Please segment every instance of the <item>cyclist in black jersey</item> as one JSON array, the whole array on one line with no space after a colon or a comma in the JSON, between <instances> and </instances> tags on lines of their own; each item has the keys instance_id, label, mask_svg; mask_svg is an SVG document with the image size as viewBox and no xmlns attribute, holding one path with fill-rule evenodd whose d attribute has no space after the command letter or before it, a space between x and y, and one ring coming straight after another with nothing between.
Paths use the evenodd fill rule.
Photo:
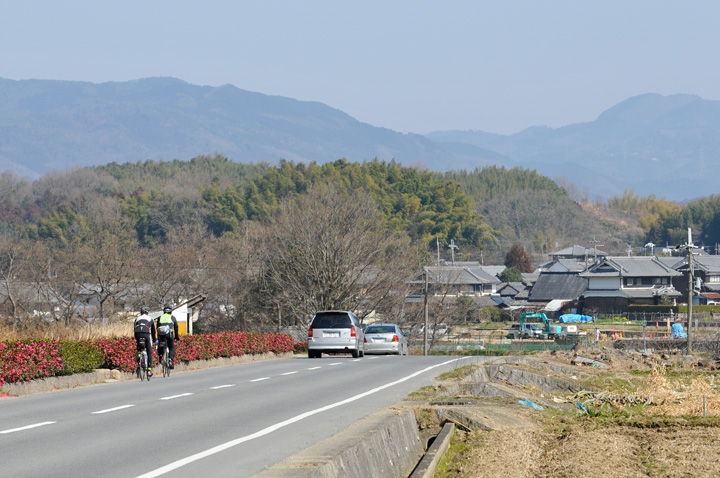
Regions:
<instances>
[{"instance_id":1,"label":"cyclist in black jersey","mask_svg":"<svg viewBox=\"0 0 720 478\"><path fill-rule=\"evenodd\" d=\"M134 335L138 351L141 350L139 342L143 340L148 357L148 376L152 376L152 345L156 340L156 336L155 323L149 315L149 309L143 306L140 310L140 316L135 319L134 324Z\"/></svg>"}]
</instances>

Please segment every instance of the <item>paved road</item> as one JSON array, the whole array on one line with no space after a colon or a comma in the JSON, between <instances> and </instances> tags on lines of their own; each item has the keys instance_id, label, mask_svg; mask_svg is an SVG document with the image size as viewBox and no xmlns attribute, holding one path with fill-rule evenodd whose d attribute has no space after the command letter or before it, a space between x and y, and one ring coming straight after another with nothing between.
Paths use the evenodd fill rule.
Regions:
<instances>
[{"instance_id":1,"label":"paved road","mask_svg":"<svg viewBox=\"0 0 720 478\"><path fill-rule=\"evenodd\" d=\"M411 392L431 383L436 375L478 359L431 356L377 356L355 359L348 356L313 359L297 357L173 374L169 378L155 377L149 382L119 382L0 400L0 475L11 477L144 477L167 476L178 477L219 476L248 477L284 458L326 438L375 410L396 404Z\"/></svg>"}]
</instances>

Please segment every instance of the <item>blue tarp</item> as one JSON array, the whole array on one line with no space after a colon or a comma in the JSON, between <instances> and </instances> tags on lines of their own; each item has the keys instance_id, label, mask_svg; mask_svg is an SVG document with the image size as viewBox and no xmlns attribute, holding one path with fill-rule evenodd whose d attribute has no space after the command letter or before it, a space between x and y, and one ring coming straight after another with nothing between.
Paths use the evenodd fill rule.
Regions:
<instances>
[{"instance_id":1,"label":"blue tarp","mask_svg":"<svg viewBox=\"0 0 720 478\"><path fill-rule=\"evenodd\" d=\"M684 332L684 329L682 324L677 322L671 325L672 335L673 338L687 338L687 333Z\"/></svg>"},{"instance_id":2,"label":"blue tarp","mask_svg":"<svg viewBox=\"0 0 720 478\"><path fill-rule=\"evenodd\" d=\"M559 323L567 323L578 322L583 323L588 322L592 322L592 318L591 316L576 314L564 314L559 317Z\"/></svg>"}]
</instances>

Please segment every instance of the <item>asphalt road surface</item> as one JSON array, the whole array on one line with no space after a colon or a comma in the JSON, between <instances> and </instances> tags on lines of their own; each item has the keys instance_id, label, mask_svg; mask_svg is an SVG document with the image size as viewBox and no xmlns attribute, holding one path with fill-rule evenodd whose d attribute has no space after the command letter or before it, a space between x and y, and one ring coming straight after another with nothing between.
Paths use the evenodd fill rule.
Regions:
<instances>
[{"instance_id":1,"label":"asphalt road surface","mask_svg":"<svg viewBox=\"0 0 720 478\"><path fill-rule=\"evenodd\" d=\"M130 381L104 384L0 400L0 477L148 477L165 476L195 478L199 476L248 477L279 461L328 437L375 410L396 404L413 391L432 383L436 375L479 359L442 356L372 356L356 359L346 356L324 356L320 360L300 357L273 360L173 374L166 378L155 376L150 382Z\"/></svg>"}]
</instances>

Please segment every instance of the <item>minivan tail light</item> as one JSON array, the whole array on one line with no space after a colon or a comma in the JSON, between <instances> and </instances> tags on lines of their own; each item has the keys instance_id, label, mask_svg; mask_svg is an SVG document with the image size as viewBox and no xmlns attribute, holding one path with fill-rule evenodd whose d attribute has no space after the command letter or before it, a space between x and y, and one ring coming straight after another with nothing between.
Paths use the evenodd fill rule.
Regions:
<instances>
[{"instance_id":1,"label":"minivan tail light","mask_svg":"<svg viewBox=\"0 0 720 478\"><path fill-rule=\"evenodd\" d=\"M309 326L308 337L313 337L313 330L311 326L310 328Z\"/></svg>"},{"instance_id":2,"label":"minivan tail light","mask_svg":"<svg viewBox=\"0 0 720 478\"><path fill-rule=\"evenodd\" d=\"M351 337L356 337L356 330L355 326L352 326L351 329Z\"/></svg>"},{"instance_id":3,"label":"minivan tail light","mask_svg":"<svg viewBox=\"0 0 720 478\"><path fill-rule=\"evenodd\" d=\"M397 335L393 335L392 342L399 342L399 339Z\"/></svg>"}]
</instances>

